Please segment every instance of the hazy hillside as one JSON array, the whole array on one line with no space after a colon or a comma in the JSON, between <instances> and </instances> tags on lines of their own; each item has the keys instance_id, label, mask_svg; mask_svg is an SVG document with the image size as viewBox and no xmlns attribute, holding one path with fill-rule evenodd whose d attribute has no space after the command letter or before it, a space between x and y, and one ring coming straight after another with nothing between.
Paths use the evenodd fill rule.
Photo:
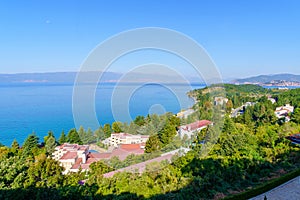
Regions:
<instances>
[{"instance_id":1,"label":"hazy hillside","mask_svg":"<svg viewBox=\"0 0 300 200\"><path fill-rule=\"evenodd\" d=\"M296 82L300 82L300 75L288 74L275 74L273 75L262 75L246 78L233 80L232 82L235 83L243 84L244 83L269 83L273 81L285 81Z\"/></svg>"},{"instance_id":2,"label":"hazy hillside","mask_svg":"<svg viewBox=\"0 0 300 200\"><path fill-rule=\"evenodd\" d=\"M65 84L74 83L77 73L78 72L54 72L50 73L30 73L10 74L0 74L0 82L1 84L26 83L56 83ZM110 82L119 79L122 75L118 73L109 72L105 72L102 77L102 81L106 82ZM91 75L91 76L95 74L94 72L86 72L86 73Z\"/></svg>"}]
</instances>

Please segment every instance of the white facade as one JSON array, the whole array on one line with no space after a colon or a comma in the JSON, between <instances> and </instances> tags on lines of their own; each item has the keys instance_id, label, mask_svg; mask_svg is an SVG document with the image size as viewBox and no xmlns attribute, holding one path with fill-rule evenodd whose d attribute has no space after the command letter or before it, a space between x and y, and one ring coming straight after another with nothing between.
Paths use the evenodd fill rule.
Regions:
<instances>
[{"instance_id":1,"label":"white facade","mask_svg":"<svg viewBox=\"0 0 300 200\"><path fill-rule=\"evenodd\" d=\"M89 154L89 146L87 145L85 145L71 144L66 143L62 145L56 147L54 152L52 154L52 158L59 161L61 166L63 166L65 169L64 173L69 173L67 172L71 171L72 166L77 162L81 163L80 164L84 163L82 164L86 163L88 152Z\"/></svg>"},{"instance_id":2,"label":"white facade","mask_svg":"<svg viewBox=\"0 0 300 200\"><path fill-rule=\"evenodd\" d=\"M205 128L209 125L210 125L214 124L210 121L206 120L199 120L201 121L197 121L190 124L180 126L178 130L178 133L181 138L182 138L186 135L189 139L195 133Z\"/></svg>"},{"instance_id":3,"label":"white facade","mask_svg":"<svg viewBox=\"0 0 300 200\"><path fill-rule=\"evenodd\" d=\"M228 99L224 97L215 97L214 100L214 105L217 105L215 106L219 105L223 105L227 103L228 101Z\"/></svg>"},{"instance_id":4,"label":"white facade","mask_svg":"<svg viewBox=\"0 0 300 200\"><path fill-rule=\"evenodd\" d=\"M284 105L286 106L277 107L275 111L275 115L279 118L283 116L284 115L288 115L286 114L294 112L294 107L288 104Z\"/></svg>"},{"instance_id":5,"label":"white facade","mask_svg":"<svg viewBox=\"0 0 300 200\"><path fill-rule=\"evenodd\" d=\"M146 143L149 137L148 135L134 135L126 133L112 133L111 136L103 141L102 142L102 143L110 146L114 146L116 147L121 144L137 144Z\"/></svg>"},{"instance_id":6,"label":"white facade","mask_svg":"<svg viewBox=\"0 0 300 200\"><path fill-rule=\"evenodd\" d=\"M272 104L276 103L276 100L274 98L268 97L268 100L272 102Z\"/></svg>"},{"instance_id":7,"label":"white facade","mask_svg":"<svg viewBox=\"0 0 300 200\"><path fill-rule=\"evenodd\" d=\"M277 107L275 111L275 114L277 118L285 118L285 122L291 121L290 120L290 116L289 118L288 114L294 112L294 107L288 104L284 105L286 106Z\"/></svg>"}]
</instances>

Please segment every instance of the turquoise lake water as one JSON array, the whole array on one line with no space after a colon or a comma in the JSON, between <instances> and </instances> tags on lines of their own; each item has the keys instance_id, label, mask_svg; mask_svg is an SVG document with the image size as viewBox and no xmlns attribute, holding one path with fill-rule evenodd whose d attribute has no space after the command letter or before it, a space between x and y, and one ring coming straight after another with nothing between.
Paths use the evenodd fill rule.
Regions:
<instances>
[{"instance_id":1,"label":"turquoise lake water","mask_svg":"<svg viewBox=\"0 0 300 200\"><path fill-rule=\"evenodd\" d=\"M75 127L72 111L72 103L73 85L41 84L28 84L0 85L0 142L5 145L10 145L15 137L21 145L29 133L35 132L39 137L41 142L48 131L52 130L57 138L63 130L67 133L71 128ZM187 108L193 106L193 100L186 96L187 87L180 84L176 85L177 91L177 96L169 89L163 86L156 84L149 84L138 88L134 93L130 94L130 99L118 99L119 106L125 106L120 102L125 101L129 103L127 106L131 117L134 118L138 115L142 115L146 116L149 113L157 112L159 115L163 111L167 111L177 113L182 108ZM95 93L95 104L97 117L100 124L111 123L116 120L112 114L111 103L112 95L115 88L115 84L104 84L99 85ZM122 85L119 89L124 93L133 86L128 85ZM192 85L192 89L205 87L202 85ZM98 127L90 127L95 130ZM178 99L178 98L180 98L181 106Z\"/></svg>"}]
</instances>

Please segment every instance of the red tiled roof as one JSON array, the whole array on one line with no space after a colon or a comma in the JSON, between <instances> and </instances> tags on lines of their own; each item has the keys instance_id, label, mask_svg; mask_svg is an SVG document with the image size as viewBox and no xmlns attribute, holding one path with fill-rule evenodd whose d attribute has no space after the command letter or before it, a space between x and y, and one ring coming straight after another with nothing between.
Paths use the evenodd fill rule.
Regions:
<instances>
[{"instance_id":1,"label":"red tiled roof","mask_svg":"<svg viewBox=\"0 0 300 200\"><path fill-rule=\"evenodd\" d=\"M88 154L88 158L105 159L108 158L111 156L111 153L97 153L91 152Z\"/></svg>"},{"instance_id":2,"label":"red tiled roof","mask_svg":"<svg viewBox=\"0 0 300 200\"><path fill-rule=\"evenodd\" d=\"M66 150L69 151L86 150L88 149L88 145L83 145L73 144L65 143L57 147L60 149Z\"/></svg>"},{"instance_id":3,"label":"red tiled roof","mask_svg":"<svg viewBox=\"0 0 300 200\"><path fill-rule=\"evenodd\" d=\"M93 158L88 158L86 162L86 163L83 164L91 164L91 163L99 161L101 159Z\"/></svg>"},{"instance_id":4,"label":"red tiled roof","mask_svg":"<svg viewBox=\"0 0 300 200\"><path fill-rule=\"evenodd\" d=\"M125 150L119 149L114 149L111 154L111 157L115 156L119 157L120 161L121 160L127 159L125 158L131 153Z\"/></svg>"},{"instance_id":5,"label":"red tiled roof","mask_svg":"<svg viewBox=\"0 0 300 200\"><path fill-rule=\"evenodd\" d=\"M80 145L78 148L78 150L87 150L88 149L88 145Z\"/></svg>"},{"instance_id":6,"label":"red tiled roof","mask_svg":"<svg viewBox=\"0 0 300 200\"><path fill-rule=\"evenodd\" d=\"M108 159L114 156L116 156L121 160L125 160L128 155L133 154L143 154L145 150L141 149L141 144L122 144L118 149L114 149L111 153L102 153L90 152L87 156L87 158L86 163L82 163L82 158L78 158L75 163L72 167L71 169L79 169L81 166L81 169L89 169L90 164L94 162L96 162L102 159ZM72 159L76 159L77 157L77 152L72 151L68 151L66 154L65 153L61 159L61 160Z\"/></svg>"},{"instance_id":7,"label":"red tiled roof","mask_svg":"<svg viewBox=\"0 0 300 200\"><path fill-rule=\"evenodd\" d=\"M110 135L120 136L118 137L127 136L132 136L132 134L124 133L113 133Z\"/></svg>"},{"instance_id":8,"label":"red tiled roof","mask_svg":"<svg viewBox=\"0 0 300 200\"><path fill-rule=\"evenodd\" d=\"M197 121L186 125L181 126L181 128L184 128L182 129L193 131L199 128L201 128L211 124L212 122L208 120L199 120L201 121Z\"/></svg>"},{"instance_id":9,"label":"red tiled roof","mask_svg":"<svg viewBox=\"0 0 300 200\"><path fill-rule=\"evenodd\" d=\"M81 164L81 169L86 170L88 170L91 163L87 163L85 164Z\"/></svg>"},{"instance_id":10,"label":"red tiled roof","mask_svg":"<svg viewBox=\"0 0 300 200\"><path fill-rule=\"evenodd\" d=\"M141 144L121 144L120 147L121 149L126 150L136 150L141 148Z\"/></svg>"},{"instance_id":11,"label":"red tiled roof","mask_svg":"<svg viewBox=\"0 0 300 200\"><path fill-rule=\"evenodd\" d=\"M82 161L82 158L78 158L75 163L72 167L71 169L79 169L80 166Z\"/></svg>"},{"instance_id":12,"label":"red tiled roof","mask_svg":"<svg viewBox=\"0 0 300 200\"><path fill-rule=\"evenodd\" d=\"M89 166L93 163L98 161L101 159L95 158L88 158L86 161L86 163L82 163L82 159L80 158L78 158L76 162L72 167L71 169L80 169L78 168L85 169L89 169Z\"/></svg>"},{"instance_id":13,"label":"red tiled roof","mask_svg":"<svg viewBox=\"0 0 300 200\"><path fill-rule=\"evenodd\" d=\"M60 159L60 160L75 159L77 156L77 152L67 152L67 153L63 155Z\"/></svg>"},{"instance_id":14,"label":"red tiled roof","mask_svg":"<svg viewBox=\"0 0 300 200\"><path fill-rule=\"evenodd\" d=\"M144 149L138 149L139 150L135 150L134 153L132 150L132 153L139 155L140 154L144 154Z\"/></svg>"},{"instance_id":15,"label":"red tiled roof","mask_svg":"<svg viewBox=\"0 0 300 200\"><path fill-rule=\"evenodd\" d=\"M94 158L98 160L103 159L109 159L114 156L116 156L121 160L125 160L128 155L133 154L137 155L145 153L143 149L141 149L141 144L123 144L118 147L120 148L115 149L110 153L98 153L90 152L88 155L88 160Z\"/></svg>"}]
</instances>

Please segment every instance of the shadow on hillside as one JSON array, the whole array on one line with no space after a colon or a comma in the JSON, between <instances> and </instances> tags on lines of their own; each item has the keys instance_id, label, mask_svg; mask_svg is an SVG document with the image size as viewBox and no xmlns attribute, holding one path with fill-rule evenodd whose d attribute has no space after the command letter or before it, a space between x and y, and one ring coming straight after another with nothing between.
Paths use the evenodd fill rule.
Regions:
<instances>
[{"instance_id":1,"label":"shadow on hillside","mask_svg":"<svg viewBox=\"0 0 300 200\"><path fill-rule=\"evenodd\" d=\"M259 161L261 162L245 159L238 159L230 161L225 164L219 159L206 159L202 160L194 158L191 162L181 168L182 174L192 174L194 178L187 186L175 191L169 193L153 196L149 199L220 199L222 198L231 191L241 191L241 188L248 188L265 182L268 178L263 181L260 177L280 176L282 168L287 168L292 166L283 162L272 163ZM41 199L46 200L59 199L102 199L143 199L145 197L130 193L124 193L116 195L108 195L106 196L96 195L98 188L94 186L82 185L65 187L57 189L49 188L37 188L0 190L0 199ZM296 152L297 153L286 153L278 156L279 160L285 160L289 158L290 162L298 165L293 167L299 167L300 153Z\"/></svg>"},{"instance_id":2,"label":"shadow on hillside","mask_svg":"<svg viewBox=\"0 0 300 200\"><path fill-rule=\"evenodd\" d=\"M139 197L135 194L128 193L124 193L117 195L109 195L105 196L97 195L90 190L89 191L89 187L83 186L75 186L71 187L66 187L57 189L43 188L18 189L0 190L0 199L3 200L22 200L20 199L29 200L37 200L35 199L42 200L88 200L93 199L100 200L121 199L119 200L126 199L143 199L143 197Z\"/></svg>"},{"instance_id":3,"label":"shadow on hillside","mask_svg":"<svg viewBox=\"0 0 300 200\"><path fill-rule=\"evenodd\" d=\"M225 163L228 165L221 164L220 159L211 159L211 158L203 160L198 159L194 159L189 164L182 168L182 174L192 172L193 180L185 187L173 192L154 196L150 199L222 199L230 194L234 194L260 185L274 178L282 176L291 170L295 170L300 167L300 151L296 152L288 152L277 156L278 158L278 162L272 163L265 161L255 162L252 160L244 158L242 159L237 159L230 163ZM290 163L285 162L288 157L290 162ZM289 163L295 164L293 166Z\"/></svg>"}]
</instances>

